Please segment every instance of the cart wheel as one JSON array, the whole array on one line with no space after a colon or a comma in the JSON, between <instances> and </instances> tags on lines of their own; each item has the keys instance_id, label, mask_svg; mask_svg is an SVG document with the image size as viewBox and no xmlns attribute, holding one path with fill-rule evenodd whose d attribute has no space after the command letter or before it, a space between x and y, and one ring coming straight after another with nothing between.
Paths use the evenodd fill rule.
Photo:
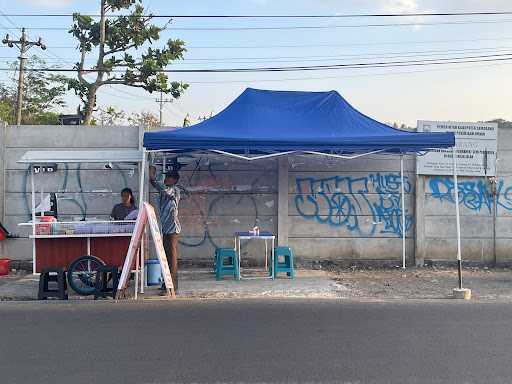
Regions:
<instances>
[{"instance_id":1,"label":"cart wheel","mask_svg":"<svg viewBox=\"0 0 512 384\"><path fill-rule=\"evenodd\" d=\"M96 272L100 266L104 266L105 264L102 260L94 256L86 255L88 256L82 256L72 262L68 269L67 274L69 286L79 295L86 296L93 294L95 289Z\"/></svg>"}]
</instances>

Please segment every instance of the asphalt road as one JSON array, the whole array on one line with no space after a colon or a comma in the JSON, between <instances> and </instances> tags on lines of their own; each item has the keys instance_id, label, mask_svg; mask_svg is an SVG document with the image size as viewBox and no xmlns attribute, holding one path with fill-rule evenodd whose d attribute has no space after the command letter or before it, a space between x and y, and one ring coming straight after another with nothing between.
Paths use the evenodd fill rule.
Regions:
<instances>
[{"instance_id":1,"label":"asphalt road","mask_svg":"<svg viewBox=\"0 0 512 384\"><path fill-rule=\"evenodd\" d=\"M9 383L162 383L347 383L512 383L512 308L510 304L457 302L453 301L410 303L350 303L332 300L252 301L191 301L126 303L0 303L0 383Z\"/></svg>"}]
</instances>

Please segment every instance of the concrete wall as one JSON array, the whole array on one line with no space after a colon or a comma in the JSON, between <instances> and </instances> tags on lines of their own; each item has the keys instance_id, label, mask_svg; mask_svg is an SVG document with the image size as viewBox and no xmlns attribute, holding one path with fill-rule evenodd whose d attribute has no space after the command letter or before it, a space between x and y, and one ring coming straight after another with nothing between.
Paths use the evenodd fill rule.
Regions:
<instances>
[{"instance_id":1,"label":"concrete wall","mask_svg":"<svg viewBox=\"0 0 512 384\"><path fill-rule=\"evenodd\" d=\"M233 246L233 232L257 225L262 229L277 233L280 243L292 246L299 261L309 264L316 260L345 261L393 260L397 264L402 255L399 160L396 156L375 156L351 161L333 160L311 156L293 156L252 162L232 160L222 156L194 156L182 170L180 184L186 189L180 207L180 215L183 229L181 259L205 262L211 262L211 256L216 246ZM414 259L414 159L407 157L405 161L406 176L407 251L411 263ZM243 258L250 258L262 250L262 245L254 242L243 244Z\"/></svg>"},{"instance_id":2,"label":"concrete wall","mask_svg":"<svg viewBox=\"0 0 512 384\"><path fill-rule=\"evenodd\" d=\"M354 261L391 260L398 264L402 256L400 188L400 160L398 156L375 155L352 160L344 160L305 156L290 157L288 198L289 210L289 242L299 257L308 260ZM406 246L409 263L414 259L414 213L415 159L410 157L404 157L405 170L406 210Z\"/></svg>"},{"instance_id":3,"label":"concrete wall","mask_svg":"<svg viewBox=\"0 0 512 384\"><path fill-rule=\"evenodd\" d=\"M278 209L277 192L277 160L263 160L255 163L239 160L232 160L222 156L197 156L184 158L187 163L180 171L180 184L184 190L179 209L182 227L180 257L182 261L198 264L212 264L214 247L233 247L234 243L233 235L235 231L246 230L256 226L277 233L277 213ZM243 256L246 260L261 252L263 245L255 242L243 243ZM152 192L152 201L156 201L156 194Z\"/></svg>"},{"instance_id":4,"label":"concrete wall","mask_svg":"<svg viewBox=\"0 0 512 384\"><path fill-rule=\"evenodd\" d=\"M31 243L28 238L29 228L17 225L30 219L30 179L27 165L16 163L27 150L116 149L138 149L139 129L132 127L113 127L109 128L97 127L53 126L7 126L1 147L3 153L3 167L5 183L4 194L5 208L2 221L10 232L18 234L21 238L5 241L3 254L11 259L24 260L31 260ZM125 167L121 169L107 170L100 164L71 164L67 166L60 166L55 174L40 174L35 176L36 191L58 192L58 207L63 219L84 216L95 217L99 219L108 218L111 208L119 199L119 191L127 185L136 193L138 189L138 172L131 167Z\"/></svg>"},{"instance_id":5,"label":"concrete wall","mask_svg":"<svg viewBox=\"0 0 512 384\"><path fill-rule=\"evenodd\" d=\"M491 264L495 262L509 265L512 261L512 255L510 251L512 242L512 130L500 129L498 133L498 172L496 226L495 234L496 238L496 257L494 253L493 199L489 182L483 177L459 177L459 191L461 222L462 254L463 260L479 263ZM453 178L444 176L419 176L417 186L416 217L418 218L417 225L416 253L417 263L421 264L425 261L456 261L456 226Z\"/></svg>"},{"instance_id":6,"label":"concrete wall","mask_svg":"<svg viewBox=\"0 0 512 384\"><path fill-rule=\"evenodd\" d=\"M180 207L180 214L183 230L181 240L181 257L184 262L211 264L214 247L233 245L233 232L250 228L255 225L278 234L279 243L292 245L299 261L308 263L319 260L354 262L376 260L400 264L402 241L400 194L399 157L379 155L349 161L308 156L293 156L252 162L232 160L225 157L193 155L182 158L187 163L182 170L180 183L184 190ZM137 129L124 127L27 126L8 126L0 148L0 155L4 155L2 165L5 170L5 208L2 221L13 232L20 234L23 238L7 241L3 254L14 259L31 259L31 248L27 230L16 225L29 219L30 188L27 166L16 162L27 150L36 149L60 150L67 149L133 149L138 147L139 133ZM61 166L56 174L36 175L37 190L56 191L59 196L59 213L70 218L83 216L107 218L112 206L119 200L119 191L126 186L138 191L138 174L129 167L105 171L102 165L81 164L80 169L77 165ZM415 207L415 162L413 157L405 157L407 251L410 264L414 261ZM251 242L243 245L243 257L248 260L262 251L262 244Z\"/></svg>"},{"instance_id":7,"label":"concrete wall","mask_svg":"<svg viewBox=\"0 0 512 384\"><path fill-rule=\"evenodd\" d=\"M277 233L280 244L291 244L299 260L308 263L319 260L346 262L384 260L399 264L401 257L400 161L397 156L374 155L350 161L308 156L294 156L251 162L233 160L220 156L184 156L188 163L182 170L180 183L184 189L180 210L183 227L181 257L185 262L210 263L215 246L232 246L233 232L257 226ZM10 231L19 234L21 238L0 243L0 253L14 259L31 260L31 248L27 229L16 225L29 219L30 189L27 166L16 162L29 149L59 150L80 149L136 149L139 144L139 130L131 127L8 126L0 128L0 218ZM456 260L455 211L452 177L415 177L415 158L405 157L406 195L406 227L408 264L415 262ZM106 171L102 165L83 164L79 167L72 164L60 167L56 174L36 175L37 190L59 192L59 213L69 218L82 216L107 218L113 205L119 200L119 191L126 186L138 191L138 173L129 166ZM463 256L465 260L490 264L494 262L493 219L493 201L486 179L460 177L460 197ZM496 233L496 262L511 263L512 227L512 131L504 129L499 131L499 150ZM262 245L252 242L244 245L244 258L248 259L260 252Z\"/></svg>"}]
</instances>

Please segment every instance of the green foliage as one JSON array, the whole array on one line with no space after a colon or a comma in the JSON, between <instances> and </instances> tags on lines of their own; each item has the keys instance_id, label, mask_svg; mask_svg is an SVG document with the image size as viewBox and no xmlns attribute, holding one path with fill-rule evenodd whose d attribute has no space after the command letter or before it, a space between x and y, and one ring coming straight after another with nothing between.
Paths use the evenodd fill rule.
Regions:
<instances>
[{"instance_id":1,"label":"green foliage","mask_svg":"<svg viewBox=\"0 0 512 384\"><path fill-rule=\"evenodd\" d=\"M28 71L25 76L25 110L29 115L48 112L52 108L65 106L65 102L63 98L67 90L67 77L58 74L46 73L42 71ZM34 56L27 62L27 68L36 67L43 67L46 65L44 61L36 56Z\"/></svg>"},{"instance_id":2,"label":"green foliage","mask_svg":"<svg viewBox=\"0 0 512 384\"><path fill-rule=\"evenodd\" d=\"M128 117L128 121L130 125L137 127L141 126L143 127L147 127L151 130L160 126L159 122L159 118L151 112L142 112L140 113L134 113Z\"/></svg>"},{"instance_id":3,"label":"green foliage","mask_svg":"<svg viewBox=\"0 0 512 384\"><path fill-rule=\"evenodd\" d=\"M118 110L112 106L105 106L107 107L100 108L95 115L94 118L96 121L96 123L102 126L110 126L119 125L123 124L125 120L126 114L123 110Z\"/></svg>"},{"instance_id":4,"label":"green foliage","mask_svg":"<svg viewBox=\"0 0 512 384\"><path fill-rule=\"evenodd\" d=\"M41 71L30 71L30 68L46 67L45 61L35 56L33 56L27 60L24 87L25 91L22 109L22 124L59 124L58 115L55 111L56 108L65 106L64 96L67 90L67 79L65 76L48 73ZM17 103L17 83L13 83L9 85L0 85L0 119L10 124L14 124L15 118L15 110Z\"/></svg>"},{"instance_id":5,"label":"green foliage","mask_svg":"<svg viewBox=\"0 0 512 384\"><path fill-rule=\"evenodd\" d=\"M3 121L8 123L12 123L14 119L14 110L12 101L3 99L1 100L0 101L0 121Z\"/></svg>"},{"instance_id":6,"label":"green foliage","mask_svg":"<svg viewBox=\"0 0 512 384\"><path fill-rule=\"evenodd\" d=\"M59 114L51 111L47 111L45 112L40 112L36 114L29 115L25 121L24 119L24 124L35 125L60 125Z\"/></svg>"},{"instance_id":7,"label":"green foliage","mask_svg":"<svg viewBox=\"0 0 512 384\"><path fill-rule=\"evenodd\" d=\"M188 115L188 112L184 118L183 123L183 127L186 127L190 126L191 123L189 114Z\"/></svg>"},{"instance_id":8,"label":"green foliage","mask_svg":"<svg viewBox=\"0 0 512 384\"><path fill-rule=\"evenodd\" d=\"M86 123L90 122L98 88L104 85L123 85L142 88L149 92L161 91L177 99L187 89L188 85L177 81L171 81L166 73L162 72L172 61L182 59L185 51L185 43L178 39L169 39L162 48L153 48L152 45L160 38L160 34L165 28L150 23L152 16L145 13L141 0L101 0L102 9L103 13L130 10L130 14L113 18L104 17L97 20L90 17L75 13L73 17L74 24L69 31L77 40L81 55L81 59L75 66L79 77L70 81L68 86L81 98L85 105ZM87 69L85 65L85 58L92 55L97 59L94 67L96 76L95 80L86 80Z\"/></svg>"}]
</instances>

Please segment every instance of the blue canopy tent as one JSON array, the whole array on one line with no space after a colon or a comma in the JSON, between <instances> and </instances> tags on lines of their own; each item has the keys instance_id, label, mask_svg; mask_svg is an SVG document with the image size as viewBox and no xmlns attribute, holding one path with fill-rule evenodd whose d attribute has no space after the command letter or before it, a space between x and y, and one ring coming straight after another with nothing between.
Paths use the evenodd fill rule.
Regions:
<instances>
[{"instance_id":1,"label":"blue canopy tent","mask_svg":"<svg viewBox=\"0 0 512 384\"><path fill-rule=\"evenodd\" d=\"M146 133L144 137L144 147L148 150L209 150L239 153L277 153L294 151L309 152L339 153L370 152L378 151L398 153L415 152L436 148L445 148L454 146L455 140L453 133L419 133L400 130L378 122L356 110L336 91L320 92L271 91L248 88L225 109L213 117L195 125L178 129Z\"/></svg>"},{"instance_id":2,"label":"blue canopy tent","mask_svg":"<svg viewBox=\"0 0 512 384\"><path fill-rule=\"evenodd\" d=\"M405 220L403 178L403 153L416 153L433 149L455 147L455 137L453 133L412 132L396 129L373 119L356 110L336 91L320 92L273 91L248 88L222 111L216 115L202 122L189 127L145 133L143 142L144 152L157 152L208 151L250 161L294 153L312 154L346 159L350 159L374 153L401 154L402 200L402 228L405 228ZM403 267L405 267L405 230L402 230L403 238Z\"/></svg>"}]
</instances>

